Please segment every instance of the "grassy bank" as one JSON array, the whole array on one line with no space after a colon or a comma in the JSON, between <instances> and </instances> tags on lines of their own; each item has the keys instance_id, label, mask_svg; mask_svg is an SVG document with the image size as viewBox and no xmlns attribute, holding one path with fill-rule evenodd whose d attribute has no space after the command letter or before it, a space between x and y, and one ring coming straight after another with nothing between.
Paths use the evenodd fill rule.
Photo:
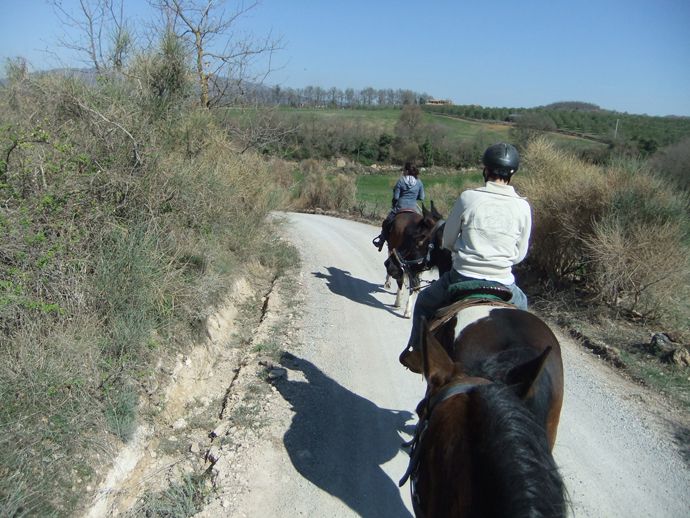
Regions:
<instances>
[{"instance_id":1,"label":"grassy bank","mask_svg":"<svg viewBox=\"0 0 690 518\"><path fill-rule=\"evenodd\" d=\"M0 401L0 514L4 516L69 516L89 500L88 488L96 485L113 452L130 439L140 419L140 401L157 386L163 368L201 336L205 320L224 296L233 279L244 274L245 264L260 264L278 276L286 256L263 217L282 202L283 190L271 164L249 153L241 154L208 112L195 107L181 90L178 97L162 96L146 79L155 63L140 60L129 71L132 81L122 76L102 77L95 85L60 76L29 76L20 67L9 70L9 80L0 91L0 191L3 201L0 211Z\"/></svg>"}]
</instances>

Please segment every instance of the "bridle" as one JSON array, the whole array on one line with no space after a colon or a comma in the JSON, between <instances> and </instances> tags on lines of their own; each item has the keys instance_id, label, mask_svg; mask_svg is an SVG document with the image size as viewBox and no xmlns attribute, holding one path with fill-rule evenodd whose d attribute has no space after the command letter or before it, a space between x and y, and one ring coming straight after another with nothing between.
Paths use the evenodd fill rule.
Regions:
<instances>
[{"instance_id":1,"label":"bridle","mask_svg":"<svg viewBox=\"0 0 690 518\"><path fill-rule=\"evenodd\" d=\"M439 229L445 224L446 220L444 219L439 219L434 225L428 235L417 245L421 248L426 247L426 252L427 253L416 259L410 260L403 259L397 248L392 249L391 255L398 263L403 270L412 271L412 270L425 271L431 269L431 254L435 248L435 244L432 240Z\"/></svg>"},{"instance_id":2,"label":"bridle","mask_svg":"<svg viewBox=\"0 0 690 518\"><path fill-rule=\"evenodd\" d=\"M447 385L432 397L426 397L422 402L423 414L415 429L414 435L411 441L403 444L404 447L409 447L410 462L405 473L398 483L400 488L410 479L410 486L411 498L416 518L423 517L419 496L416 491L416 485L419 465L421 458L421 450L420 446L428 427L432 412L437 406L451 398L459 395L468 394L478 387L487 384L492 383L486 379L487 383L466 383L460 382Z\"/></svg>"}]
</instances>

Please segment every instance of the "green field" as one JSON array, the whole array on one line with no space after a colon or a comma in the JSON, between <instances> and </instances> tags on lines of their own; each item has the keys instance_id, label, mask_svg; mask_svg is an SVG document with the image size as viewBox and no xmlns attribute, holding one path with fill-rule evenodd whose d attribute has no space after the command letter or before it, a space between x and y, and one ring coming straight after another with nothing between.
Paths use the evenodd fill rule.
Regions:
<instances>
[{"instance_id":1,"label":"green field","mask_svg":"<svg viewBox=\"0 0 690 518\"><path fill-rule=\"evenodd\" d=\"M356 180L357 190L357 200L363 202L386 208L390 207L392 195L392 190L399 176L390 174L386 175L359 175ZM474 173L460 173L445 175L440 175L422 178L425 188L427 203L436 196L446 198L454 198L463 190L471 184L475 184L481 181L480 172Z\"/></svg>"}]
</instances>

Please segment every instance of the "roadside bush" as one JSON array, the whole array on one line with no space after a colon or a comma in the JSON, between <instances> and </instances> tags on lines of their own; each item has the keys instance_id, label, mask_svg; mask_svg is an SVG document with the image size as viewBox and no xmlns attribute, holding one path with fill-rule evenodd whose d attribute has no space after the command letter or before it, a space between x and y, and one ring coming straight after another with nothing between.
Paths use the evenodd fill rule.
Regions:
<instances>
[{"instance_id":1,"label":"roadside bush","mask_svg":"<svg viewBox=\"0 0 690 518\"><path fill-rule=\"evenodd\" d=\"M435 208L446 218L449 214L455 202L461 193L462 192L451 189L444 185L434 185L428 188L425 188L426 200L424 203L427 208L431 207L429 203L433 200Z\"/></svg>"},{"instance_id":2,"label":"roadside bush","mask_svg":"<svg viewBox=\"0 0 690 518\"><path fill-rule=\"evenodd\" d=\"M673 327L687 330L688 290L690 283L690 222L688 196L679 193L650 172L640 160L620 158L605 168L584 163L556 149L546 141L537 139L529 145L525 154L525 172L520 176L519 189L529 197L533 210L533 229L529 259L529 264L558 285L564 286L577 281L593 291L602 301L631 313L654 319Z\"/></svg>"},{"instance_id":3,"label":"roadside bush","mask_svg":"<svg viewBox=\"0 0 690 518\"><path fill-rule=\"evenodd\" d=\"M685 191L690 192L690 136L676 143L661 149L654 154L650 159L649 163L651 168L659 173L673 185L676 185Z\"/></svg>"},{"instance_id":4,"label":"roadside bush","mask_svg":"<svg viewBox=\"0 0 690 518\"><path fill-rule=\"evenodd\" d=\"M584 242L592 261L590 279L596 286L601 298L612 305L619 306L629 312L659 319L674 320L678 307L687 307L688 285L690 278L690 268L687 251L681 244L688 236L678 223L667 222L661 225L652 225L639 222L631 226L610 215L596 224L593 235L586 238ZM675 327L683 321L675 321Z\"/></svg>"},{"instance_id":5,"label":"roadside bush","mask_svg":"<svg viewBox=\"0 0 690 518\"><path fill-rule=\"evenodd\" d=\"M272 238L264 220L269 211L281 204L285 196L269 163L251 153L241 154L209 114L186 105L181 90L153 107L148 83L119 77L103 77L91 86L75 78L52 75L32 76L17 73L0 91L0 193L4 202L0 210L0 392L3 403L0 409L0 515L72 516L79 505L85 505L82 489L98 482L95 466L103 463L95 457L114 449L132 436L139 418L139 398L158 361L167 364L196 337L199 327L245 264L264 258L266 245Z\"/></svg>"},{"instance_id":6,"label":"roadside bush","mask_svg":"<svg viewBox=\"0 0 690 518\"><path fill-rule=\"evenodd\" d=\"M547 140L540 138L532 141L523 155L523 167L515 179L515 187L530 200L533 213L533 226L529 256L530 264L555 284L569 281L581 274L588 258L582 239L593 234L593 225L606 212L610 197L611 182L603 170L593 165L585 163L557 148Z\"/></svg>"},{"instance_id":7,"label":"roadside bush","mask_svg":"<svg viewBox=\"0 0 690 518\"><path fill-rule=\"evenodd\" d=\"M329 177L319 162L314 160L306 160L301 165L301 169L304 175L300 186L296 204L303 209L348 210L354 207L356 203L356 184L354 175L339 174Z\"/></svg>"}]
</instances>

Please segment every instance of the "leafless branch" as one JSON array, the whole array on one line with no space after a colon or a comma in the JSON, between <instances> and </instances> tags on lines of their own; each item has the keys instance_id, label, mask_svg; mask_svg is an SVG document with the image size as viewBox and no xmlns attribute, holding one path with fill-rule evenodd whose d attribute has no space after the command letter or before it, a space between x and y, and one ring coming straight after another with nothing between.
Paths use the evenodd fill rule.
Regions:
<instances>
[{"instance_id":1,"label":"leafless branch","mask_svg":"<svg viewBox=\"0 0 690 518\"><path fill-rule=\"evenodd\" d=\"M98 117L107 123L121 130L132 142L134 162L133 167L135 169L141 165L142 161L138 149L138 144L136 140L128 130L120 124L107 118L103 114L87 105L77 98L73 97L73 101L82 109Z\"/></svg>"},{"instance_id":2,"label":"leafless branch","mask_svg":"<svg viewBox=\"0 0 690 518\"><path fill-rule=\"evenodd\" d=\"M270 72L273 53L281 48L279 39L274 40L271 35L261 41L256 41L249 37L237 35L233 30L241 17L258 5L256 1L247 4L239 3L233 11L226 11L226 0L151 0L152 5L156 6L181 25L177 33L182 37L187 38L194 51L201 106L209 107L225 103L232 86L241 92L241 82L261 78L262 82ZM249 78L250 70L259 56L267 56L268 70ZM225 37L225 44L218 46L215 42Z\"/></svg>"}]
</instances>

